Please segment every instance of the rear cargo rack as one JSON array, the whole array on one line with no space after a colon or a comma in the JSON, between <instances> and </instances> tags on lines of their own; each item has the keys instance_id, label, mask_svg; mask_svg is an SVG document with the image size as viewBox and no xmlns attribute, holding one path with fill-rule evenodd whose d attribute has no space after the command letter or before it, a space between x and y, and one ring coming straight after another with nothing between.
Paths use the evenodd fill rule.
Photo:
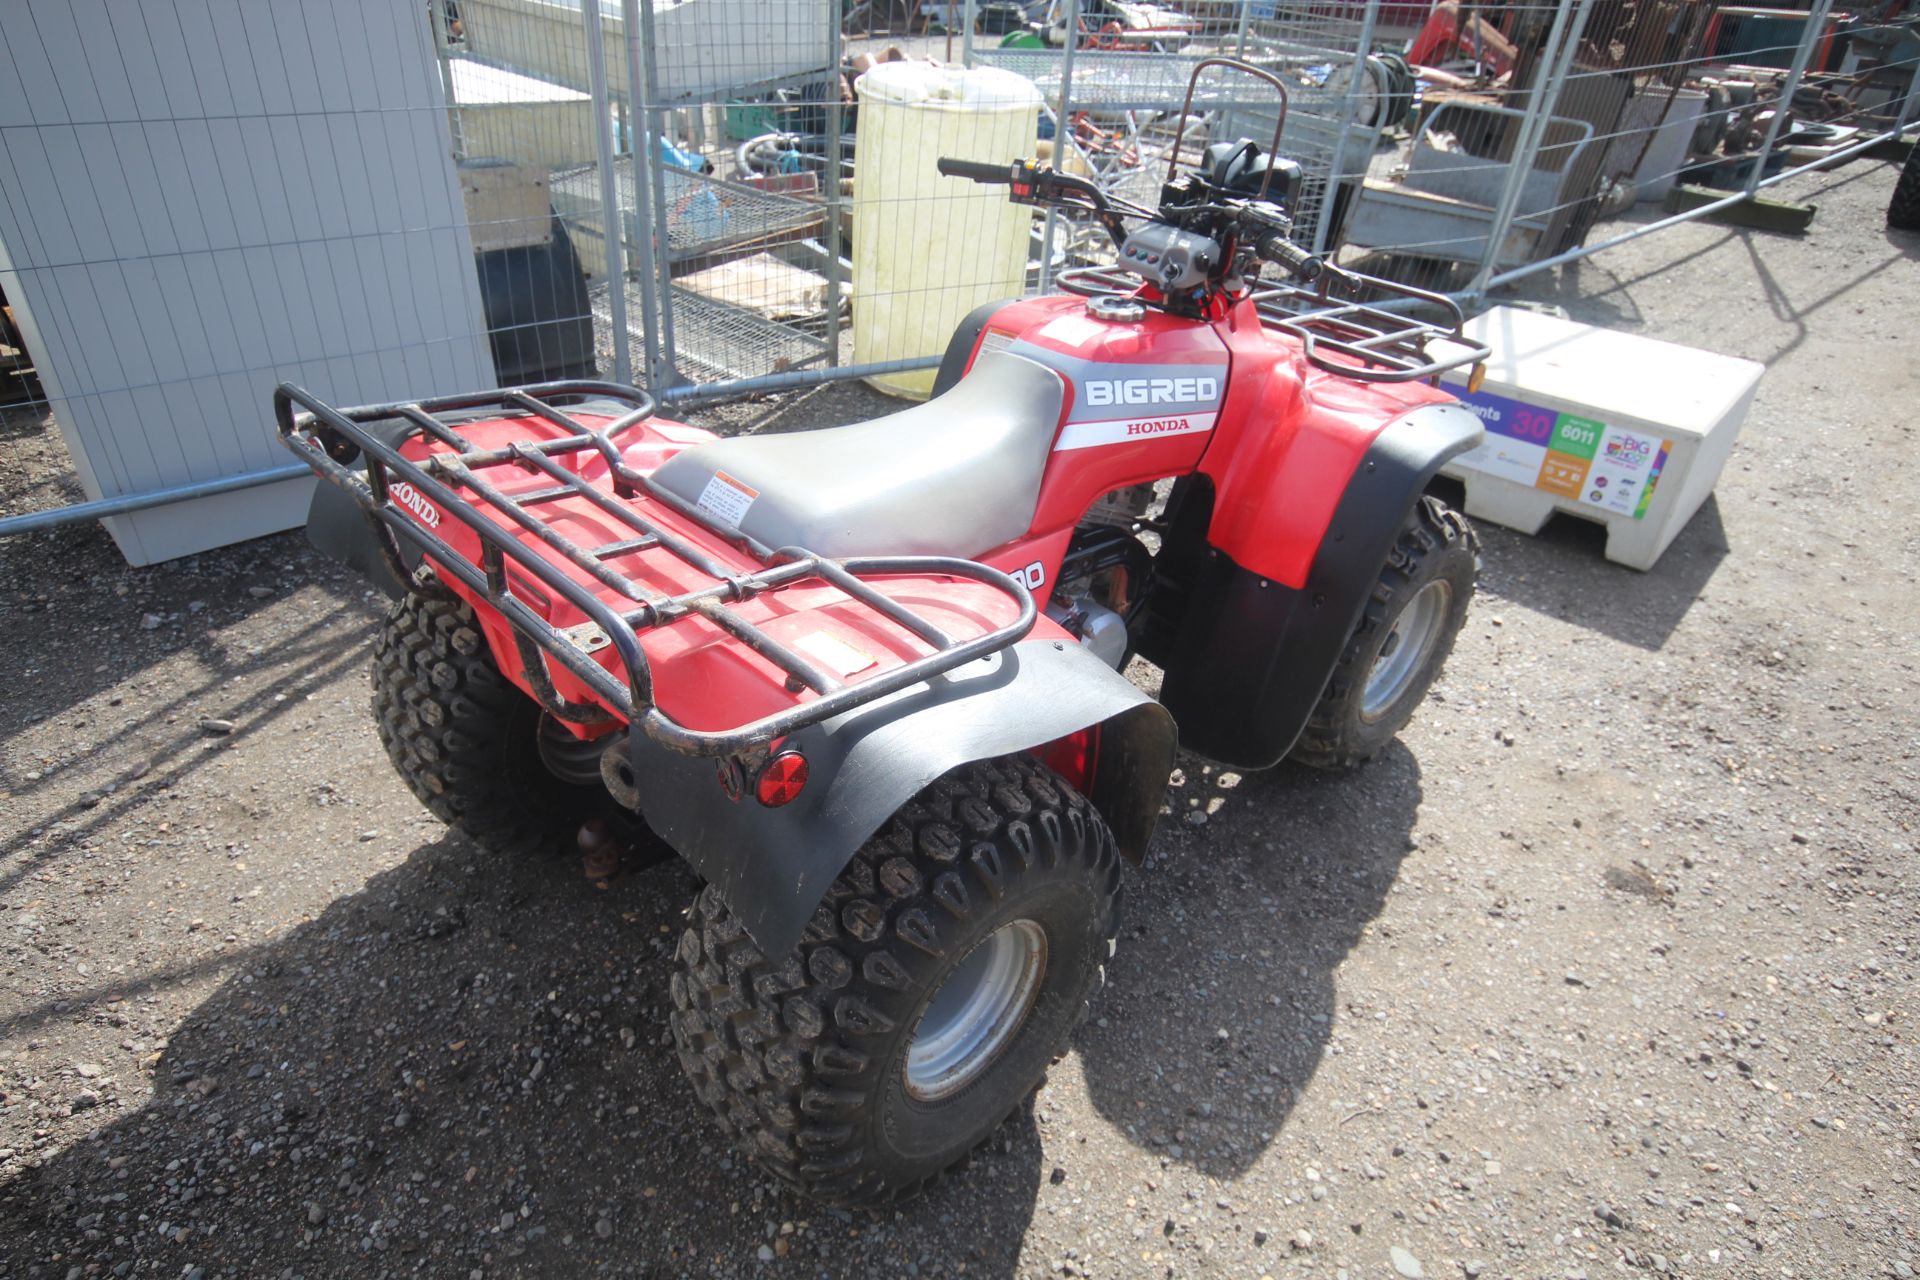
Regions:
<instances>
[{"instance_id":1,"label":"rear cargo rack","mask_svg":"<svg viewBox=\"0 0 1920 1280\"><path fill-rule=\"evenodd\" d=\"M1492 348L1464 333L1465 315L1452 297L1328 265L1312 285L1263 281L1250 293L1265 328L1300 339L1305 358L1316 367L1338 376L1364 382L1403 382L1426 380L1436 385L1445 371L1486 361ZM1139 278L1117 268L1094 266L1063 271L1055 278L1063 290L1084 296L1131 296L1141 288ZM1438 323L1410 313L1415 308L1439 313Z\"/></svg>"},{"instance_id":2,"label":"rear cargo rack","mask_svg":"<svg viewBox=\"0 0 1920 1280\"><path fill-rule=\"evenodd\" d=\"M1024 583L987 565L952 557L914 556L831 559L797 547L770 548L713 518L626 464L617 439L653 415L654 400L637 389L604 382L570 381L338 410L293 384L281 384L273 400L283 442L324 480L347 491L374 522L383 555L402 582L412 581L400 548L409 543L497 610L512 625L516 646L536 698L554 716L585 725L612 719L602 705L564 701L553 686L546 658L556 660L620 717L669 749L697 756L752 755L785 735L1008 647L1032 630L1037 609ZM651 671L637 634L694 615L721 629L783 672L788 692L814 691L814 699L729 730L695 730L675 721L654 703ZM728 606L808 582L825 583L933 647L934 652L848 686ZM959 640L874 587L867 579L942 574L997 588L1018 606L1013 622L978 636ZM494 449L478 449L444 416L476 410L536 417L564 434ZM655 591L610 566L620 555L658 548L714 580L713 585L674 596ZM629 535L602 545L581 546L539 517L540 505L567 497L584 499ZM395 504L395 485L405 485L474 532L482 549L478 566ZM765 563L760 570L742 573L647 514L632 499L643 495ZM508 589L509 563L573 606L589 621L558 629ZM552 485L514 496L503 492L482 474L500 466L545 476ZM610 469L612 497L557 459L591 449ZM618 609L514 534L523 531L600 586L634 603ZM581 422L562 405L612 400L623 412L598 427ZM451 449L415 463L399 451L407 439L428 440ZM611 644L626 675L624 683L591 655ZM400 435L371 425L404 423ZM482 508L505 518L505 526L481 514ZM364 458L364 478L351 464Z\"/></svg>"}]
</instances>

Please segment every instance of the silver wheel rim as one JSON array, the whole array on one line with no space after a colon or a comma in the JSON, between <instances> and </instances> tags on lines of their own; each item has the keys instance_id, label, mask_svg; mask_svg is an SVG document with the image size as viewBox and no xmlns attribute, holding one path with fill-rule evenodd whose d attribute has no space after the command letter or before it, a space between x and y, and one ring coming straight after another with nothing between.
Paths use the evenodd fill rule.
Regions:
<instances>
[{"instance_id":1,"label":"silver wheel rim","mask_svg":"<svg viewBox=\"0 0 1920 1280\"><path fill-rule=\"evenodd\" d=\"M1034 921L1023 919L1005 924L971 950L935 991L919 1021L908 1049L905 1071L908 1094L923 1100L936 1100L961 1091L989 1067L1027 1019L1046 968L1047 944L1045 931Z\"/></svg>"},{"instance_id":2,"label":"silver wheel rim","mask_svg":"<svg viewBox=\"0 0 1920 1280\"><path fill-rule=\"evenodd\" d=\"M1438 579L1421 588L1395 618L1369 672L1362 695L1361 717L1368 721L1378 720L1400 700L1427 662L1440 633L1451 604L1451 586Z\"/></svg>"}]
</instances>

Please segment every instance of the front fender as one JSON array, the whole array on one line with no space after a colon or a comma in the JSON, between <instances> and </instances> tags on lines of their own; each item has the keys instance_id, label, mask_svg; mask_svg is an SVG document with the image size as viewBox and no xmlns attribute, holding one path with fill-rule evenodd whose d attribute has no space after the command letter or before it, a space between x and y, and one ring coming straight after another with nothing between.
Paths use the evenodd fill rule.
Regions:
<instances>
[{"instance_id":1,"label":"front fender","mask_svg":"<svg viewBox=\"0 0 1920 1280\"><path fill-rule=\"evenodd\" d=\"M733 801L719 783L715 761L668 751L636 732L629 735L637 798L647 824L713 883L766 955L790 953L827 890L857 849L900 807L942 775L968 762L1018 752L1100 725L1099 756L1089 798L1112 828L1123 854L1136 863L1145 853L1171 771L1175 746L1174 721L1163 708L1080 646L1068 642L1030 639L937 678L795 733L781 745L805 753L810 781L796 801L776 809L754 800L751 781Z\"/></svg>"},{"instance_id":2,"label":"front fender","mask_svg":"<svg viewBox=\"0 0 1920 1280\"><path fill-rule=\"evenodd\" d=\"M1177 719L1188 749L1237 768L1268 769L1286 756L1309 719L1410 512L1443 464L1481 442L1480 419L1451 400L1413 409L1381 430L1347 481L1301 585L1292 587L1238 561L1233 550L1209 546L1195 573L1167 653L1146 652L1165 669L1161 699Z\"/></svg>"}]
</instances>

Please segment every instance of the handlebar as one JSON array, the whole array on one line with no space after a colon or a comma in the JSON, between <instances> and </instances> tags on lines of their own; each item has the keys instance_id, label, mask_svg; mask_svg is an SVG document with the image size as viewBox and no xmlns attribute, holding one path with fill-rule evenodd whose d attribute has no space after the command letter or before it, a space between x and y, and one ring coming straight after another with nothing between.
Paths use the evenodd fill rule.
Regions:
<instances>
[{"instance_id":1,"label":"handlebar","mask_svg":"<svg viewBox=\"0 0 1920 1280\"><path fill-rule=\"evenodd\" d=\"M1302 282L1311 282L1318 278L1326 265L1321 258L1291 242L1283 234L1277 232L1261 237L1255 249L1261 259L1281 266Z\"/></svg>"},{"instance_id":2,"label":"handlebar","mask_svg":"<svg viewBox=\"0 0 1920 1280\"><path fill-rule=\"evenodd\" d=\"M1115 211L1116 203L1096 183L1076 175L1062 173L1049 166L1029 160L1018 160L1005 164L984 163L941 157L935 164L941 175L964 178L981 184L1010 185L1013 189L1010 197L1015 203L1054 204L1090 211L1103 217ZM1137 216L1151 217L1153 212L1119 201L1119 210Z\"/></svg>"},{"instance_id":3,"label":"handlebar","mask_svg":"<svg viewBox=\"0 0 1920 1280\"><path fill-rule=\"evenodd\" d=\"M1007 164L985 163L940 156L936 162L938 173L983 184L1011 186L1010 199L1019 204L1054 205L1091 212L1106 227L1117 247L1126 237L1126 231L1106 193L1092 181L1022 159ZM1259 235L1254 245L1259 258L1283 268L1297 280L1309 283L1319 278L1326 266L1323 259L1289 241L1284 230L1273 230ZM1249 236L1263 227L1274 227L1276 219L1255 214L1256 204L1242 207L1240 234ZM1153 218L1152 211L1137 209L1121 201L1122 210ZM1220 207L1217 211L1231 215L1232 208Z\"/></svg>"},{"instance_id":4,"label":"handlebar","mask_svg":"<svg viewBox=\"0 0 1920 1280\"><path fill-rule=\"evenodd\" d=\"M1117 246L1127 235L1118 214L1151 217L1152 212L1111 198L1095 183L1077 175L1063 174L1048 166L1029 160L1017 160L1007 164L982 163L943 157L936 159L937 171L943 175L968 179L977 183L1010 186L1009 199L1016 204L1051 206L1091 213L1110 234Z\"/></svg>"},{"instance_id":5,"label":"handlebar","mask_svg":"<svg viewBox=\"0 0 1920 1280\"><path fill-rule=\"evenodd\" d=\"M1007 185L1011 183L1013 172L1018 164L990 164L943 157L937 160L937 171L944 176L965 178L977 183Z\"/></svg>"}]
</instances>

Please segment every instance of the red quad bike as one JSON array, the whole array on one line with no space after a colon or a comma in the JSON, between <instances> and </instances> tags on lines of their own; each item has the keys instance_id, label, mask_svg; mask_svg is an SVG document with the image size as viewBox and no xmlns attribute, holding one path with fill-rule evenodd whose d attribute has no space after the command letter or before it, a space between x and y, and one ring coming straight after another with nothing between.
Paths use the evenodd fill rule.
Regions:
<instances>
[{"instance_id":1,"label":"red quad bike","mask_svg":"<svg viewBox=\"0 0 1920 1280\"><path fill-rule=\"evenodd\" d=\"M940 171L1099 220L1120 246L1118 266L1067 274L1066 293L980 308L953 337L931 401L873 421L794 434L724 439L656 415L649 395L625 386L577 381L343 410L283 384L275 402L284 442L324 479L309 528L316 542L386 580L398 599L375 646L373 705L383 743L410 787L433 812L488 847L561 846L591 817L650 829L705 877L677 952L671 1032L698 1097L762 1166L801 1192L840 1204L873 1203L914 1191L962 1159L1033 1092L1089 1004L1115 946L1123 864L1141 862L1163 802L1177 742L1236 769L1365 761L1405 724L1449 652L1475 586L1476 540L1465 521L1424 492L1440 465L1480 440L1479 420L1434 386L1441 370L1482 359L1450 302L1321 265L1287 240L1299 168L1243 141L1210 147L1197 171L1169 175L1157 211L1117 204L1087 182L1037 165L939 162ZM1119 673L1136 654L1164 673L1157 703ZM1392 298L1440 311L1437 325L1395 308ZM1258 283L1263 262L1291 280Z\"/></svg>"}]
</instances>

